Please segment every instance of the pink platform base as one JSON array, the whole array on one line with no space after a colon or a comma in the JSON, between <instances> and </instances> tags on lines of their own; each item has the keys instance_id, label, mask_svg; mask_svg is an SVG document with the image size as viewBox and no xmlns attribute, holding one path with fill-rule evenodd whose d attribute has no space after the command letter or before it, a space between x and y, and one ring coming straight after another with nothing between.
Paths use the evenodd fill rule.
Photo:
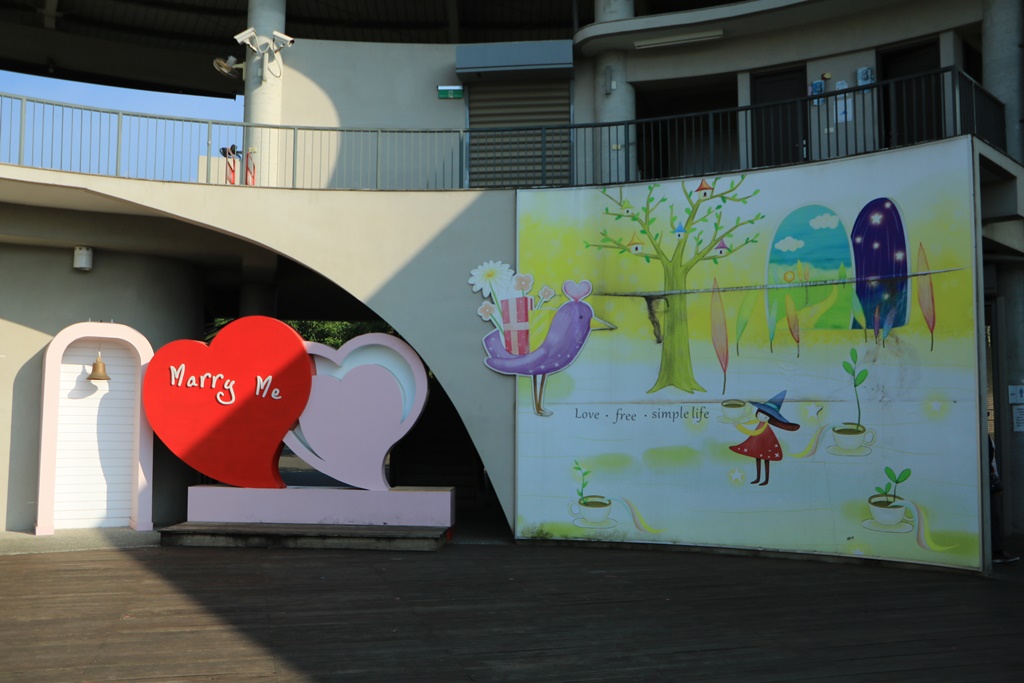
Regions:
<instances>
[{"instance_id":1,"label":"pink platform base","mask_svg":"<svg viewBox=\"0 0 1024 683\"><path fill-rule=\"evenodd\" d=\"M454 489L450 487L397 487L387 491L317 487L292 487L281 489L260 489L219 486L193 486L188 489L188 522L365 525L387 525L449 527L454 524Z\"/></svg>"}]
</instances>

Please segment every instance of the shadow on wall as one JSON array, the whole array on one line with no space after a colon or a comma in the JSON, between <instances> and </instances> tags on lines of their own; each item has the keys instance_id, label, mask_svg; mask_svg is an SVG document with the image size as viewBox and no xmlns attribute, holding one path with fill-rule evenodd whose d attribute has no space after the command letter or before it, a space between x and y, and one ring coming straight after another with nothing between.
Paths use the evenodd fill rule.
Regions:
<instances>
[{"instance_id":1,"label":"shadow on wall","mask_svg":"<svg viewBox=\"0 0 1024 683\"><path fill-rule=\"evenodd\" d=\"M154 436L153 465L153 519L154 529L184 522L187 518L188 487L204 483L204 478L169 450L158 437Z\"/></svg>"},{"instance_id":2,"label":"shadow on wall","mask_svg":"<svg viewBox=\"0 0 1024 683\"><path fill-rule=\"evenodd\" d=\"M8 482L5 531L31 531L36 524L39 475L39 461L40 441L39 408L41 401L42 370L45 347L33 355L21 368L14 379L11 412L10 438L8 466Z\"/></svg>"}]
</instances>

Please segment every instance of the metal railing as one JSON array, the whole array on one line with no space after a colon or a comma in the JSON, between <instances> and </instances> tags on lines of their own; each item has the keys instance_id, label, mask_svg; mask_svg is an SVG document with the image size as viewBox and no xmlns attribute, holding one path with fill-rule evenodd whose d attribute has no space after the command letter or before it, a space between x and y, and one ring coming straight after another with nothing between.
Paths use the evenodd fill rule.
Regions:
<instances>
[{"instance_id":1,"label":"metal railing","mask_svg":"<svg viewBox=\"0 0 1024 683\"><path fill-rule=\"evenodd\" d=\"M330 129L288 126L266 126L154 116L83 107L0 93L0 163L145 180L313 189L435 190L474 187L518 187L593 185L711 174L845 157L972 133L1005 152L1006 143L1004 105L961 71L944 70L776 103L684 115L610 123L497 129L441 130Z\"/></svg>"}]
</instances>

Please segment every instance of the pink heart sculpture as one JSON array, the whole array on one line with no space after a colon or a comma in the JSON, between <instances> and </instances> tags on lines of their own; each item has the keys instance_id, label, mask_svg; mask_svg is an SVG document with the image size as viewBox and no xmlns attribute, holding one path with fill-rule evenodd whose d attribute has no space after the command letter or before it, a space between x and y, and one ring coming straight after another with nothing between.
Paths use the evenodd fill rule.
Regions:
<instances>
[{"instance_id":1,"label":"pink heart sculpture","mask_svg":"<svg viewBox=\"0 0 1024 683\"><path fill-rule=\"evenodd\" d=\"M196 470L223 483L241 487L262 488L284 488L278 467L283 438L307 405L314 370L302 339L289 325L271 318L253 315L231 322L219 332L210 345L192 340L173 341L158 350L150 362L142 385L145 412L154 431L172 452Z\"/></svg>"},{"instance_id":2,"label":"pink heart sculpture","mask_svg":"<svg viewBox=\"0 0 1024 683\"><path fill-rule=\"evenodd\" d=\"M337 350L321 344L307 342L305 346L317 365L309 403L299 419L298 428L288 433L284 441L298 456L320 472L354 487L382 491L390 489L384 470L385 459L392 446L411 428L422 411L427 393L426 372L419 358L409 346L396 337L385 334L367 334L353 339Z\"/></svg>"}]
</instances>

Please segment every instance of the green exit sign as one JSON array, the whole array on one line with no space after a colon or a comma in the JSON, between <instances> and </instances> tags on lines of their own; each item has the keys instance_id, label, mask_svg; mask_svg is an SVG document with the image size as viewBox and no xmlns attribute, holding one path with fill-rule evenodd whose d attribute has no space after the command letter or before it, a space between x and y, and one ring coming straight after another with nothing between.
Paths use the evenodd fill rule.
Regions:
<instances>
[{"instance_id":1,"label":"green exit sign","mask_svg":"<svg viewBox=\"0 0 1024 683\"><path fill-rule=\"evenodd\" d=\"M463 86L438 86L437 92L438 94L438 99L463 99Z\"/></svg>"}]
</instances>

